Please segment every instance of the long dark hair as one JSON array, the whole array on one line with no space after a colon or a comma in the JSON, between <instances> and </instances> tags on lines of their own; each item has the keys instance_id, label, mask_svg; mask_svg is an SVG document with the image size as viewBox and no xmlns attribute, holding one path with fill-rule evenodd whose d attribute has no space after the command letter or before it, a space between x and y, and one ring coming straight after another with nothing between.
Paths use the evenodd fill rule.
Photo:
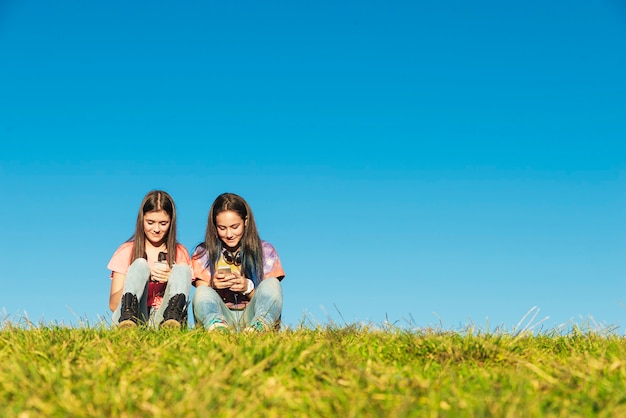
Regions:
<instances>
[{"instance_id":1,"label":"long dark hair","mask_svg":"<svg viewBox=\"0 0 626 418\"><path fill-rule=\"evenodd\" d=\"M244 221L244 231L241 239L239 248L242 262L241 267L241 272L245 277L250 279L257 285L263 278L263 255L262 246L253 214L249 205L241 196L231 193L223 193L216 198L209 211L205 236L204 249L208 254L208 266L210 269L212 277L215 273L215 266L223 250L223 244L218 234L216 223L216 219L217 215L225 211L232 211L238 214Z\"/></svg>"},{"instance_id":2,"label":"long dark hair","mask_svg":"<svg viewBox=\"0 0 626 418\"><path fill-rule=\"evenodd\" d=\"M177 242L177 238L176 224L177 224L175 203L172 198L167 192L160 190L152 190L145 195L143 199L138 213L134 235L128 241L134 241L133 253L131 263L136 259L145 257L145 248L146 240L144 230L144 217L146 213L156 211L165 211L170 217L170 225L165 237L167 252L167 262L171 268L176 259Z\"/></svg>"}]
</instances>

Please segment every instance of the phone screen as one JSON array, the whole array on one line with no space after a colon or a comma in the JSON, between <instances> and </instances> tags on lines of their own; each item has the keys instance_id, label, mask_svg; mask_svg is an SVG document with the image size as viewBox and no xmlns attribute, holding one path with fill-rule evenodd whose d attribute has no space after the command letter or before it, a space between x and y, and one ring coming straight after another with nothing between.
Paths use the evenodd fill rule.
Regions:
<instances>
[{"instance_id":1,"label":"phone screen","mask_svg":"<svg viewBox=\"0 0 626 418\"><path fill-rule=\"evenodd\" d=\"M218 272L224 274L230 274L231 272L231 268L226 266L222 266L218 267Z\"/></svg>"}]
</instances>

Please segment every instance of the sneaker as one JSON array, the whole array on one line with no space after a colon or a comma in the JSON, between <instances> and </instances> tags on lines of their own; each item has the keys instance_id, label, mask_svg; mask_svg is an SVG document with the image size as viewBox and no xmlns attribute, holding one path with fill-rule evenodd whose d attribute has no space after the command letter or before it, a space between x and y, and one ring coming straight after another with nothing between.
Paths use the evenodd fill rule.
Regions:
<instances>
[{"instance_id":1,"label":"sneaker","mask_svg":"<svg viewBox=\"0 0 626 418\"><path fill-rule=\"evenodd\" d=\"M135 328L137 327L139 312L139 306L137 297L131 293L125 293L121 299L120 317L118 323L118 328Z\"/></svg>"},{"instance_id":2,"label":"sneaker","mask_svg":"<svg viewBox=\"0 0 626 418\"><path fill-rule=\"evenodd\" d=\"M207 326L207 331L211 332L214 331L219 331L225 333L229 332L230 330L225 320L219 318L211 321L208 327Z\"/></svg>"},{"instance_id":3,"label":"sneaker","mask_svg":"<svg viewBox=\"0 0 626 418\"><path fill-rule=\"evenodd\" d=\"M163 328L181 329L186 322L187 316L187 306L186 297L183 293L172 296L169 300L168 305L164 312L162 321L160 325Z\"/></svg>"},{"instance_id":4,"label":"sneaker","mask_svg":"<svg viewBox=\"0 0 626 418\"><path fill-rule=\"evenodd\" d=\"M248 333L261 333L269 330L269 326L268 328L261 320L255 320L250 326L246 327L244 331Z\"/></svg>"}]
</instances>

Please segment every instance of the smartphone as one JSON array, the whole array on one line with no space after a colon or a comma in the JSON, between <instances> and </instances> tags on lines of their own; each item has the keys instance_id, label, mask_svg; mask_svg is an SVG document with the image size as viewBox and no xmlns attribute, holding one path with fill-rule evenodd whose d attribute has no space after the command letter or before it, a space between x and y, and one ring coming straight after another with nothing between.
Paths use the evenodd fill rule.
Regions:
<instances>
[{"instance_id":1,"label":"smartphone","mask_svg":"<svg viewBox=\"0 0 626 418\"><path fill-rule=\"evenodd\" d=\"M162 270L166 269L168 265L167 260L167 253L163 252L159 252L157 260L158 261L154 263L154 267L155 267Z\"/></svg>"},{"instance_id":2,"label":"smartphone","mask_svg":"<svg viewBox=\"0 0 626 418\"><path fill-rule=\"evenodd\" d=\"M167 259L167 254L164 252L160 252L158 255L157 261L153 264L153 267L158 270L167 270L168 266ZM166 280L165 281L152 278L152 280L159 282L165 282Z\"/></svg>"},{"instance_id":3,"label":"smartphone","mask_svg":"<svg viewBox=\"0 0 626 418\"><path fill-rule=\"evenodd\" d=\"M227 275L231 274L231 268L228 266L219 266L218 268L218 272L223 274Z\"/></svg>"},{"instance_id":4,"label":"smartphone","mask_svg":"<svg viewBox=\"0 0 626 418\"><path fill-rule=\"evenodd\" d=\"M154 267L160 270L164 270L166 269L168 265L167 262L155 262L154 265Z\"/></svg>"}]
</instances>

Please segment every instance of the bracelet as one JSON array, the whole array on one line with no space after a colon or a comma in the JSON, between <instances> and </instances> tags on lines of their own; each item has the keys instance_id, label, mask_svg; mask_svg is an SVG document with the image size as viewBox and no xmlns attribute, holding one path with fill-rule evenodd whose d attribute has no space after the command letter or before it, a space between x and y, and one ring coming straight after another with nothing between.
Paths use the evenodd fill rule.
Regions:
<instances>
[{"instance_id":1,"label":"bracelet","mask_svg":"<svg viewBox=\"0 0 626 418\"><path fill-rule=\"evenodd\" d=\"M246 295L247 295L251 293L254 289L255 288L253 280L247 279L248 283L247 289L241 294Z\"/></svg>"}]
</instances>

